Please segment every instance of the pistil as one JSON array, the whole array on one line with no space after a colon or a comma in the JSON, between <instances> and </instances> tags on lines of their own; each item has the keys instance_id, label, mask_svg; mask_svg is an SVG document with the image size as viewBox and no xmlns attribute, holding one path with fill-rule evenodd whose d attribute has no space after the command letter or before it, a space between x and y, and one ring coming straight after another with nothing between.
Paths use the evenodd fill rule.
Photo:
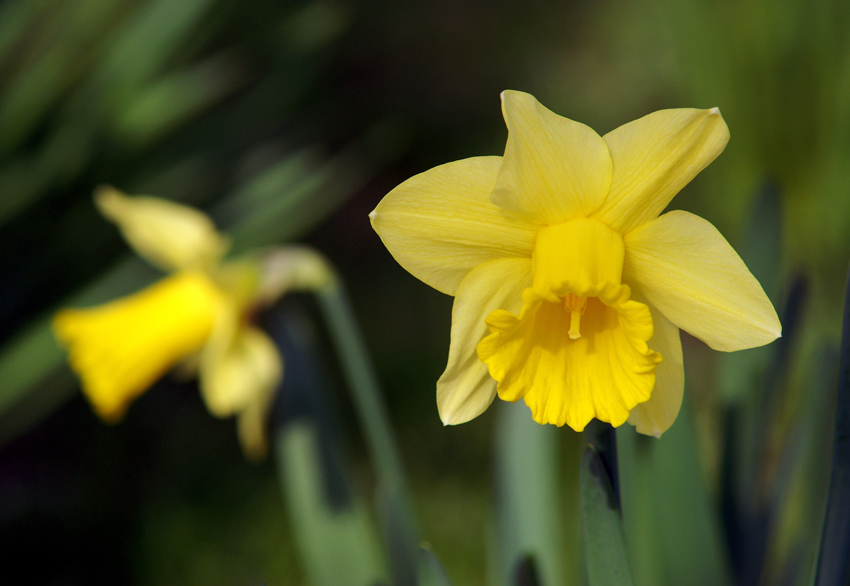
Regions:
<instances>
[{"instance_id":1,"label":"pistil","mask_svg":"<svg viewBox=\"0 0 850 586\"><path fill-rule=\"evenodd\" d=\"M569 337L574 340L581 338L580 327L581 317L584 313L586 308L586 299L570 293L565 296L564 301L565 308L570 312L570 322Z\"/></svg>"}]
</instances>

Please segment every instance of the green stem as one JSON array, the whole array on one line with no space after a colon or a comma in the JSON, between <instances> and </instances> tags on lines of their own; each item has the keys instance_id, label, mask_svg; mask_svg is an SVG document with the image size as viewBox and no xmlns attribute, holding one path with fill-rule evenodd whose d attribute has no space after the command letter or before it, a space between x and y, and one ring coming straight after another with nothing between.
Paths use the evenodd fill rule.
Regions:
<instances>
[{"instance_id":1,"label":"green stem","mask_svg":"<svg viewBox=\"0 0 850 586\"><path fill-rule=\"evenodd\" d=\"M370 451L375 462L388 516L385 520L393 567L398 584L415 584L417 556L419 538L410 505L411 501L400 458L387 413L380 397L379 386L349 301L340 279L334 274L317 292L317 298L352 394L354 404Z\"/></svg>"},{"instance_id":2,"label":"green stem","mask_svg":"<svg viewBox=\"0 0 850 586\"><path fill-rule=\"evenodd\" d=\"M586 443L594 447L601 462L604 467L615 496L618 508L621 506L620 493L620 488L617 458L617 447L615 431L613 427L608 423L593 419L586 425L585 434Z\"/></svg>"}]
</instances>

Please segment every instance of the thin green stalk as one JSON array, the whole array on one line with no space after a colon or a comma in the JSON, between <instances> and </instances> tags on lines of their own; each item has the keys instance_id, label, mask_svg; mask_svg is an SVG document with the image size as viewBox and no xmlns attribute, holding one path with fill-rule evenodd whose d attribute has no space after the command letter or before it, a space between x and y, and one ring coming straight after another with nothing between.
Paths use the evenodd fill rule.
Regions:
<instances>
[{"instance_id":1,"label":"thin green stalk","mask_svg":"<svg viewBox=\"0 0 850 586\"><path fill-rule=\"evenodd\" d=\"M334 274L316 293L317 298L352 394L353 402L369 448L376 465L379 480L382 509L394 573L398 584L416 584L419 534L411 511L411 499L387 413L380 397L379 385L349 301L340 279Z\"/></svg>"}]
</instances>

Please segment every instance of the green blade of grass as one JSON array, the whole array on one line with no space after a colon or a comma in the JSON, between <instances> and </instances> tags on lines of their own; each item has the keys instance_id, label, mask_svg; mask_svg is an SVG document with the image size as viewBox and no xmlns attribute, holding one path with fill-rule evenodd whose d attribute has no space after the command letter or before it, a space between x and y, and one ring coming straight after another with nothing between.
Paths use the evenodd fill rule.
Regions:
<instances>
[{"instance_id":1,"label":"green blade of grass","mask_svg":"<svg viewBox=\"0 0 850 586\"><path fill-rule=\"evenodd\" d=\"M669 585L718 586L732 583L730 566L722 536L719 518L699 461L700 457L686 389L681 411L673 426L658 440L643 436L634 438L639 456L634 463L636 469L632 478L642 483L628 488L639 493L648 510L638 514L642 519L650 519L653 525L641 538L651 540L654 544L635 544L639 547L650 547L659 553L661 574ZM637 435L632 429L624 429L623 433ZM657 586L656 582L645 586Z\"/></svg>"},{"instance_id":2,"label":"green blade of grass","mask_svg":"<svg viewBox=\"0 0 850 586\"><path fill-rule=\"evenodd\" d=\"M777 305L779 298L782 255L778 251L782 250L782 234L783 226L780 193L778 187L770 182L766 182L760 189L745 225L744 236L738 250L746 265L757 279L770 299ZM751 391L759 373L764 371L775 348L770 345L731 353L718 354L720 386L725 401L729 403L741 403Z\"/></svg>"},{"instance_id":3,"label":"green blade of grass","mask_svg":"<svg viewBox=\"0 0 850 586\"><path fill-rule=\"evenodd\" d=\"M618 469L621 486L621 498L624 529L634 580L637 586L660 586L665 584L658 535L658 520L654 510L653 483L653 470L651 464L652 453L649 443L657 440L636 433L630 426L623 426L617 430L618 462Z\"/></svg>"},{"instance_id":4,"label":"green blade of grass","mask_svg":"<svg viewBox=\"0 0 850 586\"><path fill-rule=\"evenodd\" d=\"M427 544L423 544L419 554L419 563L418 586L454 586L446 572L444 567L431 548Z\"/></svg>"},{"instance_id":5,"label":"green blade of grass","mask_svg":"<svg viewBox=\"0 0 850 586\"><path fill-rule=\"evenodd\" d=\"M568 495L566 499L561 464L566 464L568 474L577 472L581 441L579 433L565 432L572 443L563 453L558 441L564 437L564 431L551 426L542 426L533 421L526 406L499 402L495 449L496 465L496 487L498 498L496 517L496 553L494 562L499 584L514 584L517 565L530 556L534 558L542 583L554 586L577 583L581 565L578 538L570 540L567 532L573 530L579 534L577 495ZM578 484L577 477L566 478L568 487ZM576 511L566 501L574 501Z\"/></svg>"},{"instance_id":6,"label":"green blade of grass","mask_svg":"<svg viewBox=\"0 0 850 586\"><path fill-rule=\"evenodd\" d=\"M296 422L279 428L276 435L276 455L281 484L288 507L295 539L310 583L316 586L337 586L343 584L354 586L370 586L387 580L387 572L382 562L377 536L371 524L365 507L355 499L350 506L337 510L333 509L327 499L319 466L320 458L317 433L313 425L305 422Z\"/></svg>"},{"instance_id":7,"label":"green blade of grass","mask_svg":"<svg viewBox=\"0 0 850 586\"><path fill-rule=\"evenodd\" d=\"M338 277L334 276L325 287L319 290L316 297L325 318L325 322L337 352L362 429L377 470L379 510L395 582L400 585L415 583L417 574L418 532L411 505L412 500L390 420L382 401L377 378L344 286Z\"/></svg>"},{"instance_id":8,"label":"green blade of grass","mask_svg":"<svg viewBox=\"0 0 850 586\"><path fill-rule=\"evenodd\" d=\"M815 580L815 586L844 586L850 578L850 276L848 282L845 298L844 315L840 361L840 376L832 470L826 513Z\"/></svg>"}]
</instances>

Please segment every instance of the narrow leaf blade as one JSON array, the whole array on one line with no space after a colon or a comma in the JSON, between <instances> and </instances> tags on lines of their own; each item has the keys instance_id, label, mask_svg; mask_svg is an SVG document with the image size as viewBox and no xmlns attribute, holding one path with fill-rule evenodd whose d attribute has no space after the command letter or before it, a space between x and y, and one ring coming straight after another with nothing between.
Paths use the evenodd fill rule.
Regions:
<instances>
[{"instance_id":1,"label":"narrow leaf blade","mask_svg":"<svg viewBox=\"0 0 850 586\"><path fill-rule=\"evenodd\" d=\"M444 567L428 544L424 544L419 551L419 563L418 586L454 586L448 575Z\"/></svg>"},{"instance_id":2,"label":"narrow leaf blade","mask_svg":"<svg viewBox=\"0 0 850 586\"><path fill-rule=\"evenodd\" d=\"M815 583L818 586L846 584L850 576L850 276L848 282L845 302L840 363L840 376L835 437L833 452L833 466Z\"/></svg>"},{"instance_id":3,"label":"narrow leaf blade","mask_svg":"<svg viewBox=\"0 0 850 586\"><path fill-rule=\"evenodd\" d=\"M319 465L320 457L317 433L314 426L304 421L281 426L277 434L276 442L278 466L295 538L310 582L316 586L335 586L342 584L365 586L379 583L388 576L382 562L377 536L364 506L356 501L341 510L334 510L326 500Z\"/></svg>"}]
</instances>

